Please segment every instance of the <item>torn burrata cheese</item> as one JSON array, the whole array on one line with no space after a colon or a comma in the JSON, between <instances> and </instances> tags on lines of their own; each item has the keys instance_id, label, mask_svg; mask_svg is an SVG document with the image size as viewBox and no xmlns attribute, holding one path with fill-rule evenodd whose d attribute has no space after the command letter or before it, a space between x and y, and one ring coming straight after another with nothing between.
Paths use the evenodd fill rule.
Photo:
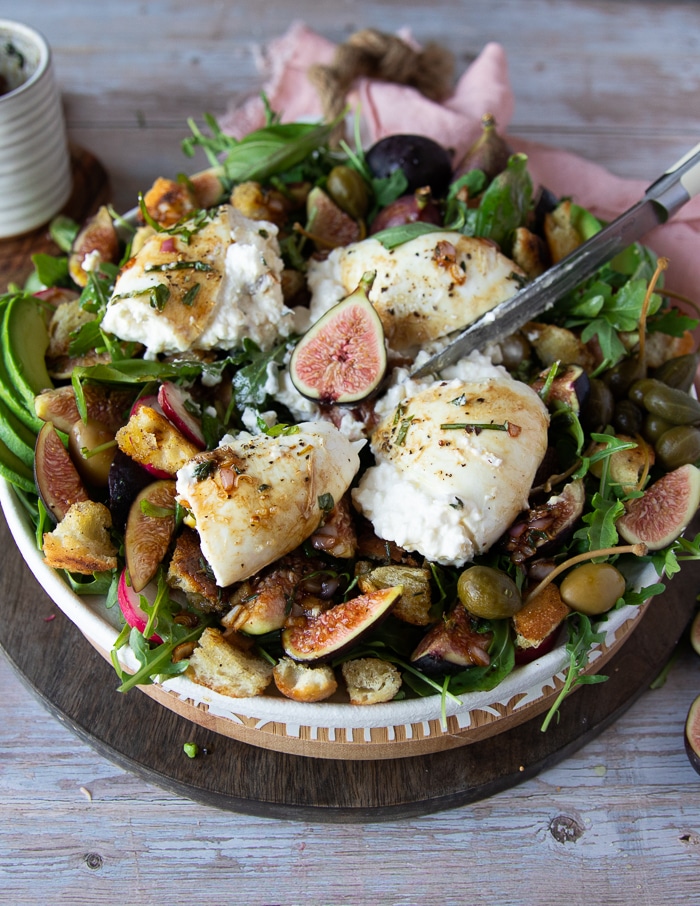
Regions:
<instances>
[{"instance_id":1,"label":"torn burrata cheese","mask_svg":"<svg viewBox=\"0 0 700 906\"><path fill-rule=\"evenodd\" d=\"M466 326L512 295L522 286L524 273L513 261L505 256L491 242L450 231L441 231L424 235L387 250L378 240L371 238L333 250L324 261L309 261L307 279L312 295L309 314L311 324L341 299L356 289L365 271L377 271L369 297L380 318L389 346L396 352L408 352Z\"/></svg>"},{"instance_id":2,"label":"torn burrata cheese","mask_svg":"<svg viewBox=\"0 0 700 906\"><path fill-rule=\"evenodd\" d=\"M102 321L102 328L123 340L138 342L147 348L146 356L192 350L233 349L247 336L264 349L270 349L280 336L287 336L294 328L292 311L285 306L281 285L282 262L277 239L277 227L272 223L250 220L227 204L211 212L199 213L191 220L170 231L154 233L120 271Z\"/></svg>"},{"instance_id":3,"label":"torn burrata cheese","mask_svg":"<svg viewBox=\"0 0 700 906\"><path fill-rule=\"evenodd\" d=\"M218 585L224 587L252 576L269 564L296 548L318 528L323 517L346 492L359 468L358 452L365 442L351 442L328 422L300 423L298 432L275 436L242 434L227 438L215 450L198 454L176 473L177 500L194 515L203 555L211 567Z\"/></svg>"},{"instance_id":4,"label":"torn burrata cheese","mask_svg":"<svg viewBox=\"0 0 700 906\"><path fill-rule=\"evenodd\" d=\"M352 493L353 504L370 520L377 535L440 564L460 566L487 551L528 504L528 496L536 471L547 449L548 411L535 391L494 368L488 376L474 380L456 379L432 382L426 386L409 383L406 396L400 399L372 434L371 445L377 464L367 470Z\"/></svg>"}]
</instances>

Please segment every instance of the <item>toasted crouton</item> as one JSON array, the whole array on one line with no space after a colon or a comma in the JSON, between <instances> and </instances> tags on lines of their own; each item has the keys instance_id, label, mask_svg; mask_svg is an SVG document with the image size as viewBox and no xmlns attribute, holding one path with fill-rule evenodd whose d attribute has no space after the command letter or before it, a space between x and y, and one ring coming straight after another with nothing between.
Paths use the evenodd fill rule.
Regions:
<instances>
[{"instance_id":1,"label":"toasted crouton","mask_svg":"<svg viewBox=\"0 0 700 906\"><path fill-rule=\"evenodd\" d=\"M190 657L186 675L195 682L224 695L235 698L250 697L262 694L271 681L273 668L267 660L227 640L219 630L207 627L200 638L199 644Z\"/></svg>"},{"instance_id":2,"label":"toasted crouton","mask_svg":"<svg viewBox=\"0 0 700 906\"><path fill-rule=\"evenodd\" d=\"M377 658L360 658L342 663L342 672L347 688L351 703L358 705L375 704L392 700L398 692L402 682L399 670L392 664Z\"/></svg>"},{"instance_id":3,"label":"toasted crouton","mask_svg":"<svg viewBox=\"0 0 700 906\"><path fill-rule=\"evenodd\" d=\"M533 279L543 273L549 267L549 252L543 240L525 227L520 227L515 230L512 257L529 278Z\"/></svg>"},{"instance_id":4,"label":"toasted crouton","mask_svg":"<svg viewBox=\"0 0 700 906\"><path fill-rule=\"evenodd\" d=\"M557 263L567 255L576 249L582 242L581 236L572 222L571 215L571 201L563 201L552 212L545 214L544 232L552 263Z\"/></svg>"},{"instance_id":5,"label":"toasted crouton","mask_svg":"<svg viewBox=\"0 0 700 906\"><path fill-rule=\"evenodd\" d=\"M555 584L550 583L520 610L512 618L516 636L515 641L516 646L520 648L530 648L539 646L563 621L571 610L562 600L558 588Z\"/></svg>"},{"instance_id":6,"label":"toasted crouton","mask_svg":"<svg viewBox=\"0 0 700 906\"><path fill-rule=\"evenodd\" d=\"M190 459L199 451L166 417L148 405L141 405L131 416L127 424L117 431L116 438L119 447L123 452L142 465L149 466L169 475L174 475Z\"/></svg>"},{"instance_id":7,"label":"toasted crouton","mask_svg":"<svg viewBox=\"0 0 700 906\"><path fill-rule=\"evenodd\" d=\"M298 702L315 702L327 699L337 690L337 683L333 669L328 665L309 666L285 657L281 659L273 669L273 676L275 684L280 692L286 697Z\"/></svg>"},{"instance_id":8,"label":"toasted crouton","mask_svg":"<svg viewBox=\"0 0 700 906\"><path fill-rule=\"evenodd\" d=\"M206 612L221 610L227 604L227 597L222 589L217 586L214 577L203 556L198 534L186 526L178 536L170 563L167 578L168 584L183 591L192 605Z\"/></svg>"},{"instance_id":9,"label":"toasted crouton","mask_svg":"<svg viewBox=\"0 0 700 906\"><path fill-rule=\"evenodd\" d=\"M64 569L74 573L87 574L112 570L117 567L117 551L111 540L109 532L112 522L110 511L105 505L90 500L73 503L63 519L51 533L44 533L43 540L45 562L50 566L57 569Z\"/></svg>"},{"instance_id":10,"label":"toasted crouton","mask_svg":"<svg viewBox=\"0 0 700 906\"><path fill-rule=\"evenodd\" d=\"M180 220L193 213L197 205L192 191L189 186L185 183L159 177L144 196L144 204L150 216L161 225L167 227L172 226Z\"/></svg>"},{"instance_id":11,"label":"toasted crouton","mask_svg":"<svg viewBox=\"0 0 700 906\"><path fill-rule=\"evenodd\" d=\"M403 585L403 593L394 606L392 613L397 618L412 625L426 626L433 622L431 615L432 600L430 585L430 571L421 567L393 565L375 567L367 561L358 561L355 570L359 587L364 595L382 588L389 588L398 585Z\"/></svg>"}]
</instances>

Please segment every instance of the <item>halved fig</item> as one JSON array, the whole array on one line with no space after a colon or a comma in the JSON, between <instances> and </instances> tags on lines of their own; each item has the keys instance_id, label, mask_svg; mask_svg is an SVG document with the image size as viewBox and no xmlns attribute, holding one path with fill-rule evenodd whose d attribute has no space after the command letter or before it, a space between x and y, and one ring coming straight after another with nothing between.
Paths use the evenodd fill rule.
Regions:
<instances>
[{"instance_id":1,"label":"halved fig","mask_svg":"<svg viewBox=\"0 0 700 906\"><path fill-rule=\"evenodd\" d=\"M87 286L88 274L85 267L86 260L94 254L100 262L117 262L119 253L119 239L111 216L106 206L101 206L95 215L87 221L74 240L69 257L69 272L72 279L81 287Z\"/></svg>"},{"instance_id":2,"label":"halved fig","mask_svg":"<svg viewBox=\"0 0 700 906\"><path fill-rule=\"evenodd\" d=\"M187 392L172 382L162 382L158 392L158 402L164 414L188 439L202 450L206 448L206 441L202 430L201 421L189 411L186 404L191 398Z\"/></svg>"},{"instance_id":3,"label":"halved fig","mask_svg":"<svg viewBox=\"0 0 700 906\"><path fill-rule=\"evenodd\" d=\"M350 646L356 644L364 634L386 616L403 591L402 585L356 597L333 607L313 617L299 617L282 632L282 645L287 655L297 661L313 661L326 659L337 655Z\"/></svg>"},{"instance_id":4,"label":"halved fig","mask_svg":"<svg viewBox=\"0 0 700 906\"><path fill-rule=\"evenodd\" d=\"M108 428L114 432L126 421L135 391L107 387L103 385L91 384L83 384L83 391L88 417L103 423ZM44 391L36 396L34 403L37 416L44 421L51 421L58 430L69 432L72 425L80 419L76 398L72 385L66 385L61 387Z\"/></svg>"},{"instance_id":5,"label":"halved fig","mask_svg":"<svg viewBox=\"0 0 700 906\"><path fill-rule=\"evenodd\" d=\"M558 371L545 390L551 368L540 373L531 386L538 393L545 392L544 402L551 410L562 406L571 408L575 412L579 413L585 405L590 392L590 380L587 374L580 365L565 365L562 370Z\"/></svg>"},{"instance_id":6,"label":"halved fig","mask_svg":"<svg viewBox=\"0 0 700 906\"><path fill-rule=\"evenodd\" d=\"M176 526L175 480L160 480L150 484L138 494L130 509L125 531L125 552L126 562L134 592L140 592L155 575L168 550Z\"/></svg>"},{"instance_id":7,"label":"halved fig","mask_svg":"<svg viewBox=\"0 0 700 906\"><path fill-rule=\"evenodd\" d=\"M357 241L361 238L361 229L357 221L339 207L324 190L317 186L313 188L307 197L307 219L305 232L314 243L319 251L329 250L341 246L345 246Z\"/></svg>"},{"instance_id":8,"label":"halved fig","mask_svg":"<svg viewBox=\"0 0 700 906\"><path fill-rule=\"evenodd\" d=\"M491 633L477 633L473 628L474 622L461 604L457 604L443 620L430 629L413 652L410 659L413 665L427 674L455 673L472 666L488 666L490 660L488 649L493 637Z\"/></svg>"},{"instance_id":9,"label":"halved fig","mask_svg":"<svg viewBox=\"0 0 700 906\"><path fill-rule=\"evenodd\" d=\"M630 544L644 542L650 551L662 549L679 537L693 518L700 504L700 470L691 463L664 475L645 490L643 496L627 501L624 513L616 523L619 534Z\"/></svg>"},{"instance_id":10,"label":"halved fig","mask_svg":"<svg viewBox=\"0 0 700 906\"><path fill-rule=\"evenodd\" d=\"M345 404L357 402L371 395L378 387L386 371L387 363L383 326L368 296L377 272L365 272L356 290L329 310L309 329L296 346L290 362L290 375L295 386L303 396L328 404Z\"/></svg>"},{"instance_id":11,"label":"halved fig","mask_svg":"<svg viewBox=\"0 0 700 906\"><path fill-rule=\"evenodd\" d=\"M533 507L516 520L508 530L503 540L505 549L509 552L514 563L522 563L536 553L543 556L570 534L583 511L585 500L585 489L582 480L576 480L565 485L560 494L551 497L547 502Z\"/></svg>"},{"instance_id":12,"label":"halved fig","mask_svg":"<svg viewBox=\"0 0 700 906\"><path fill-rule=\"evenodd\" d=\"M140 598L142 594L150 605L154 603L157 592L157 586L155 582L149 582L146 587L138 594L131 584L128 572L125 568L121 573L118 585L117 595L119 606L126 622L129 626L143 633L148 623L148 616L142 608ZM162 639L155 632L148 640L161 644Z\"/></svg>"},{"instance_id":13,"label":"halved fig","mask_svg":"<svg viewBox=\"0 0 700 906\"><path fill-rule=\"evenodd\" d=\"M89 496L84 484L66 448L52 423L47 421L41 429L37 437L35 449L34 472L36 485L44 505L57 521L61 522L72 503L88 501Z\"/></svg>"},{"instance_id":14,"label":"halved fig","mask_svg":"<svg viewBox=\"0 0 700 906\"><path fill-rule=\"evenodd\" d=\"M700 774L700 695L692 703L690 707L685 726L685 731L684 735L686 752L689 760L693 768Z\"/></svg>"}]
</instances>

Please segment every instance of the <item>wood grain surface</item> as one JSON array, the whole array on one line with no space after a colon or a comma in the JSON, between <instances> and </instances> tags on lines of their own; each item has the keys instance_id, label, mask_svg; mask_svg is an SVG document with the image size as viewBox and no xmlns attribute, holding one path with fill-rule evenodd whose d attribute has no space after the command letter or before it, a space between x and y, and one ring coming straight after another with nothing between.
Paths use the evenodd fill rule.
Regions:
<instances>
[{"instance_id":1,"label":"wood grain surface","mask_svg":"<svg viewBox=\"0 0 700 906\"><path fill-rule=\"evenodd\" d=\"M0 902L10 904L188 904L203 897L211 903L292 904L505 904L597 903L648 906L700 902L700 782L684 754L682 731L687 708L700 690L700 660L683 640L661 688L645 691L629 710L582 749L508 790L450 810L389 821L332 825L242 814L192 801L113 764L51 715L24 685L5 658L0 656L0 815ZM454 53L459 70L490 40L500 41L507 51L516 101L511 133L572 149L620 174L648 179L698 141L700 113L699 3L610 0L436 0L429 4L407 0L311 0L251 2L156 0L95 3L91 0L0 0L0 17L19 18L40 29L51 43L71 141L95 155L105 166L120 210L133 206L137 192L159 175L173 175L191 166L179 150L188 117L221 112L261 86L258 64L265 42L301 19L337 42L365 25L393 31L406 25L419 40L438 40ZM28 594L21 646L55 625L39 595ZM18 564L5 551L0 582L17 581ZM146 723L139 729L159 747L158 724ZM96 680L88 675L82 693L89 702ZM235 768L251 771L257 766L244 757ZM80 658L83 647L72 646L68 656ZM52 665L59 683L64 664Z\"/></svg>"}]
</instances>

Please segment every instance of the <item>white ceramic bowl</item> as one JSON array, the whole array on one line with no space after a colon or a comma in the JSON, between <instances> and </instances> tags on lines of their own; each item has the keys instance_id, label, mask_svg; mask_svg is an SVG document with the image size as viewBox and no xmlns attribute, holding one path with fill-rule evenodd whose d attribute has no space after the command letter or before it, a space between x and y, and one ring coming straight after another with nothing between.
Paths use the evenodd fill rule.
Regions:
<instances>
[{"instance_id":1,"label":"white ceramic bowl","mask_svg":"<svg viewBox=\"0 0 700 906\"><path fill-rule=\"evenodd\" d=\"M224 735L266 748L317 757L368 759L402 757L461 746L509 728L547 710L564 682L567 658L563 645L532 663L517 669L494 690L461 695L459 704L449 699L446 704L447 725L441 721L442 705L440 695L360 707L343 702L297 703L272 693L253 698L231 699L197 684L184 675L141 689L170 709ZM76 596L56 571L47 567L36 545L32 524L10 485L0 479L0 501L13 536L26 563L49 596L103 656L107 657L120 628L117 608L108 611L100 598ZM636 626L643 608L628 606L611 613L604 624L605 640L590 653L590 670L599 670ZM129 648L119 651L123 667L132 671L139 665ZM639 584L649 584L657 579L652 567L646 566L638 578Z\"/></svg>"},{"instance_id":2,"label":"white ceramic bowl","mask_svg":"<svg viewBox=\"0 0 700 906\"><path fill-rule=\"evenodd\" d=\"M55 83L50 48L45 40L39 33L25 25L9 20L0 20L0 75L3 80L4 93L0 94L0 239L23 234L44 225L61 210L69 198L72 184L70 158L60 97Z\"/></svg>"}]
</instances>

